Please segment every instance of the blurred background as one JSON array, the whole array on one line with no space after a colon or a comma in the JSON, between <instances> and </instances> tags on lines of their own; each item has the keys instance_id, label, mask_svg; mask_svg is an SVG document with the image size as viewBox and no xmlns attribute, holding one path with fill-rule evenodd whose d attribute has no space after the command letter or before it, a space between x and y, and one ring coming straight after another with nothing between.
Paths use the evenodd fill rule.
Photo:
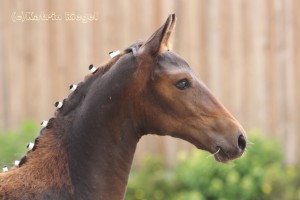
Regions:
<instances>
[{"instance_id":1,"label":"blurred background","mask_svg":"<svg viewBox=\"0 0 300 200\"><path fill-rule=\"evenodd\" d=\"M283 157L278 160L280 166L295 167L300 160L299 137L300 121L300 91L299 87L300 67L300 0L162 0L101 0L75 1L43 0L38 1L0 0L0 128L3 139L0 148L0 156L5 146L12 152L16 144L21 145L21 133L27 133L24 140L33 140L38 133L37 126L42 120L52 117L54 113L54 102L65 98L69 93L68 88L70 84L80 82L87 73L89 64L98 66L109 60L108 52L112 50L122 50L137 39L145 39L164 22L170 13L176 13L177 21L174 35L172 36L173 50L185 59L218 98L241 123L248 132L263 138L262 146L251 145L252 149L264 150L263 143L278 141L271 151L255 151L267 157L279 153ZM139 143L134 162L135 167L142 165L146 154L160 155L164 167L171 168L178 164L178 154L186 151L191 158L194 147L186 142L168 137L146 136ZM300 199L300 191L293 182L294 189L290 199ZM138 190L132 193L135 198L146 199L145 193ZM5 145L13 133L20 139L11 145ZM197 196L183 197L181 199L202 199ZM25 152L25 147L22 153L13 153L17 158ZM52 16L50 20L45 20L44 16ZM148 199L159 199L159 196ZM269 191L266 185L264 191ZM34 20L35 16L41 17ZM88 19L82 18L89 15Z\"/></svg>"}]
</instances>

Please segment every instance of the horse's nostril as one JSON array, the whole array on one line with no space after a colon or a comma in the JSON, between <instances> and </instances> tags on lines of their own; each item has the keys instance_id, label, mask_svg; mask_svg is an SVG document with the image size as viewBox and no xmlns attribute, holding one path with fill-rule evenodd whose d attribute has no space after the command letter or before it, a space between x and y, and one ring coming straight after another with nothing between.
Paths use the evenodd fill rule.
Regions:
<instances>
[{"instance_id":1,"label":"horse's nostril","mask_svg":"<svg viewBox=\"0 0 300 200\"><path fill-rule=\"evenodd\" d=\"M245 137L243 135L239 135L238 140L238 147L243 151L246 147L246 142L247 144Z\"/></svg>"}]
</instances>

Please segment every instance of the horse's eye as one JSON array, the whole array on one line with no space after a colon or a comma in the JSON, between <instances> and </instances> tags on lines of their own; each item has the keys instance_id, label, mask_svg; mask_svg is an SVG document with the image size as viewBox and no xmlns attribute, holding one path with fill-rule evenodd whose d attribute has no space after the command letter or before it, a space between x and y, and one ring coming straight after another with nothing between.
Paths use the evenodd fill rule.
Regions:
<instances>
[{"instance_id":1,"label":"horse's eye","mask_svg":"<svg viewBox=\"0 0 300 200\"><path fill-rule=\"evenodd\" d=\"M183 79L181 80L176 83L176 87L181 90L182 90L186 89L190 87L190 83L187 79Z\"/></svg>"}]
</instances>

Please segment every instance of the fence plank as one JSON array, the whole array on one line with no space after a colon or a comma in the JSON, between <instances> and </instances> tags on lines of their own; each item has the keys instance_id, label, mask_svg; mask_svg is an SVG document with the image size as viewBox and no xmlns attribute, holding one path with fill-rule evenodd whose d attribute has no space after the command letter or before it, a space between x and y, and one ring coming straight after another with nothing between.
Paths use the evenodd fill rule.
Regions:
<instances>
[{"instance_id":1,"label":"fence plank","mask_svg":"<svg viewBox=\"0 0 300 200\"><path fill-rule=\"evenodd\" d=\"M294 78L295 99L295 107L293 112L295 112L295 120L294 122L295 126L295 130L300 130L300 111L299 113L300 107L300 97L299 82L296 80L299 80L300 74L300 36L299 38L300 32L300 14L298 9L300 6L300 0L294 0L292 4L293 22L292 26L294 27L294 31L293 35L294 41L294 71L295 69ZM299 162L300 158L300 155L298 149L297 152L297 156L296 158ZM297 134L298 137L296 141L299 145L300 139L299 134Z\"/></svg>"},{"instance_id":2,"label":"fence plank","mask_svg":"<svg viewBox=\"0 0 300 200\"><path fill-rule=\"evenodd\" d=\"M291 10L292 10L292 0L286 0L283 5L284 9L284 39L285 49L284 53L285 53L284 57L285 61L284 66L285 64L285 72L284 76L285 84L285 95L284 93L285 99L285 116L284 120L285 128L285 144L286 150L285 154L286 156L285 161L286 159L286 164L290 165L296 162L296 153L295 149L297 148L297 136L295 126L296 126L295 119L295 94L294 73L295 75L294 60L294 44L293 25L292 27L293 22L293 18Z\"/></svg>"}]
</instances>

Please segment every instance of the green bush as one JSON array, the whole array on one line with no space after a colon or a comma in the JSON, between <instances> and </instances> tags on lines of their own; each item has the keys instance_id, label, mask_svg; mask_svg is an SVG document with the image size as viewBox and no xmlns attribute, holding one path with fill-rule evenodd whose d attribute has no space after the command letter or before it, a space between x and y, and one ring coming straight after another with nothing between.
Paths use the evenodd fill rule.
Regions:
<instances>
[{"instance_id":1,"label":"green bush","mask_svg":"<svg viewBox=\"0 0 300 200\"><path fill-rule=\"evenodd\" d=\"M0 167L5 166L3 165L12 166L14 161L15 160L19 160L27 151L26 146L28 143L33 141L38 133L38 127L36 123L32 121L26 121L21 124L21 126L20 130L16 131L0 131Z\"/></svg>"},{"instance_id":2,"label":"green bush","mask_svg":"<svg viewBox=\"0 0 300 200\"><path fill-rule=\"evenodd\" d=\"M228 164L223 164L217 163L207 152L196 150L191 153L180 153L178 163L174 168L168 170L164 168L162 159L147 156L144 164L139 170L133 170L130 176L126 200L163 200L167 199L174 200L253 200L263 200L268 199L277 200L300 200L300 176L297 172L300 168L292 167L283 167L283 156L279 143L258 137L258 134L251 132L250 137L251 144L248 147L246 155L239 159Z\"/></svg>"},{"instance_id":3,"label":"green bush","mask_svg":"<svg viewBox=\"0 0 300 200\"><path fill-rule=\"evenodd\" d=\"M206 152L198 150L188 153L181 152L178 156L178 164L170 169L166 169L162 159L152 156L145 156L144 165L140 168L132 171L130 177L126 196L126 200L300 200L300 167L295 166L285 167L283 164L283 156L281 148L278 142L271 141L258 136L260 133L256 131L249 134L251 143L247 149L247 153L241 158L228 164L221 164L217 162ZM20 159L26 152L26 144L34 139L38 133L38 127L36 123L31 121L27 121L22 124L20 130L7 132L0 131L0 166L6 165L11 166L14 160Z\"/></svg>"}]
</instances>

